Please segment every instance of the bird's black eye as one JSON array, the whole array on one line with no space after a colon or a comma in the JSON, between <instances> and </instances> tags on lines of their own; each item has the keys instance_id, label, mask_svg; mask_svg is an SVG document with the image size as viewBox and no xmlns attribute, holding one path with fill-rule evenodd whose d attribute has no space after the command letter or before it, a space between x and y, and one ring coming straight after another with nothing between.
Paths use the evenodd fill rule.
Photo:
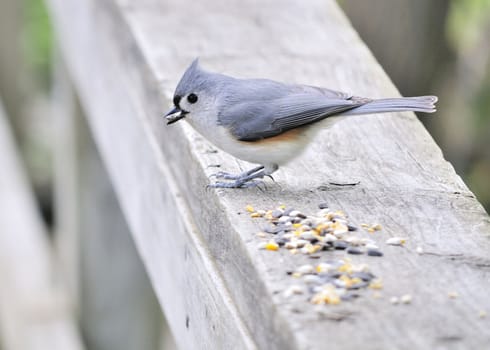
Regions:
<instances>
[{"instance_id":1,"label":"bird's black eye","mask_svg":"<svg viewBox=\"0 0 490 350\"><path fill-rule=\"evenodd\" d=\"M192 104L196 102L197 102L198 98L198 96L196 94L192 93L190 94L189 94L187 98L188 102Z\"/></svg>"},{"instance_id":2,"label":"bird's black eye","mask_svg":"<svg viewBox=\"0 0 490 350\"><path fill-rule=\"evenodd\" d=\"M177 95L175 95L173 99L173 102L176 107L178 107L181 99L181 96Z\"/></svg>"}]
</instances>

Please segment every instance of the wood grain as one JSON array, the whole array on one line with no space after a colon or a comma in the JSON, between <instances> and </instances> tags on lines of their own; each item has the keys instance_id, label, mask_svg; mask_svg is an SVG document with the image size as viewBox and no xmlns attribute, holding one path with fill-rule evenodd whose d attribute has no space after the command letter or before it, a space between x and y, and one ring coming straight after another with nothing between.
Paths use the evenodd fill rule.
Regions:
<instances>
[{"instance_id":1,"label":"wood grain","mask_svg":"<svg viewBox=\"0 0 490 350\"><path fill-rule=\"evenodd\" d=\"M482 348L490 343L489 320L478 318L479 310L490 310L489 217L453 169L425 129L412 113L352 117L319 134L305 154L279 171L266 190L207 190L208 177L219 163L220 169L233 172L250 166L216 150L186 125L167 127L161 116L171 104L172 91L183 71L194 57L200 56L203 67L237 76L271 78L283 81L323 86L373 98L399 95L396 90L333 1L253 1L205 2L172 1L49 1L63 52L97 143L138 248L178 344L183 348L338 349L437 349ZM328 202L332 208L344 210L354 223L379 222L385 227L376 238L381 242L391 236L407 236L409 242L404 250L387 247L385 257L368 263L384 281L383 298L366 297L319 313L304 300L285 300L280 292L291 283L284 271L309 260L305 257L257 250L259 224L243 213L247 204L266 209L283 203L312 213L319 202ZM390 295L413 294L413 304L395 307L388 302ZM328 313L352 313L342 322L329 320ZM357 182L361 184L350 188L330 186L329 182ZM451 301L446 293L456 290L461 297ZM421 246L428 254L416 255L415 247Z\"/></svg>"}]
</instances>

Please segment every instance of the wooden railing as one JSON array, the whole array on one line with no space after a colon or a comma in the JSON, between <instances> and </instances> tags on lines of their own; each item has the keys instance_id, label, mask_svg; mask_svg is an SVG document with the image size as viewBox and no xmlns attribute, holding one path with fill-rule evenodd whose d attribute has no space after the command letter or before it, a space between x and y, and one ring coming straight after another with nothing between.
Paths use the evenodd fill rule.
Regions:
<instances>
[{"instance_id":1,"label":"wooden railing","mask_svg":"<svg viewBox=\"0 0 490 350\"><path fill-rule=\"evenodd\" d=\"M264 188L229 190L207 189L208 177L217 170L235 171L249 166L214 148L183 122L169 127L161 116L171 105L172 94L179 77L192 60L199 56L204 67L237 76L273 78L277 80L323 86L371 97L395 96L399 93L333 1L220 1L198 2L182 1L48 0L59 48L54 95L57 119L57 212L59 217L57 247L72 302L78 306L81 327L88 349L155 349L166 326L160 320L162 311L179 349L401 349L484 348L488 346L490 301L489 217L459 177L413 113L353 117L318 135L307 153L280 170ZM331 210L342 210L357 227L356 237L374 240L385 256L349 255L340 250L295 255L285 249L270 251L257 248L272 235L260 233L267 221L250 217L247 206L265 210L284 205L309 213L318 212L318 204L326 202ZM353 265L366 264L379 280L358 292L361 297L334 305L312 305L303 276L293 273L300 265L314 265L336 258ZM402 247L387 246L384 241L395 236L407 239ZM382 230L363 230L361 223L380 223ZM304 294L290 296L286 291L298 283ZM360 182L357 186L338 187L333 182Z\"/></svg>"},{"instance_id":2,"label":"wooden railing","mask_svg":"<svg viewBox=\"0 0 490 350\"><path fill-rule=\"evenodd\" d=\"M69 302L62 285L56 277L58 269L53 259L51 248L24 171L19 159L13 135L2 104L0 102L0 159L3 169L3 174L0 181L0 293L0 343L3 349L52 349L59 350L66 349L73 350L82 349L78 331Z\"/></svg>"}]
</instances>

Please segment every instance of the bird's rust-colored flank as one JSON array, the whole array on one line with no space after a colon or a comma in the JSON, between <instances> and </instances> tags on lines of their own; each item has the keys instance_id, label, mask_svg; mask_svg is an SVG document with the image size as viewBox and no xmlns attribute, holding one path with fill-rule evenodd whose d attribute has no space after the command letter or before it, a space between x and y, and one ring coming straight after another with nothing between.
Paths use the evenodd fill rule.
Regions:
<instances>
[{"instance_id":1,"label":"bird's rust-colored flank","mask_svg":"<svg viewBox=\"0 0 490 350\"><path fill-rule=\"evenodd\" d=\"M295 141L299 138L300 138L305 128L304 127L300 127L298 128L292 129L275 136L269 137L262 139L254 141L252 142L255 144L267 145L268 144L273 144L277 142L291 141ZM248 143L250 143L247 141L243 141Z\"/></svg>"}]
</instances>

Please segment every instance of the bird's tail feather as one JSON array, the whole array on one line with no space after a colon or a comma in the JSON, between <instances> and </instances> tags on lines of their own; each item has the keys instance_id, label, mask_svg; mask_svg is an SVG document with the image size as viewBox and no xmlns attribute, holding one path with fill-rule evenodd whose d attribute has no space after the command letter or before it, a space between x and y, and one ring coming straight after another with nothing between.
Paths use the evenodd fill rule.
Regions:
<instances>
[{"instance_id":1,"label":"bird's tail feather","mask_svg":"<svg viewBox=\"0 0 490 350\"><path fill-rule=\"evenodd\" d=\"M435 96L419 96L417 97L412 97L390 98L374 100L368 102L358 107L354 108L342 113L342 115L352 115L367 114L391 112L413 111L417 112L432 113L436 111L435 102L439 99Z\"/></svg>"}]
</instances>

